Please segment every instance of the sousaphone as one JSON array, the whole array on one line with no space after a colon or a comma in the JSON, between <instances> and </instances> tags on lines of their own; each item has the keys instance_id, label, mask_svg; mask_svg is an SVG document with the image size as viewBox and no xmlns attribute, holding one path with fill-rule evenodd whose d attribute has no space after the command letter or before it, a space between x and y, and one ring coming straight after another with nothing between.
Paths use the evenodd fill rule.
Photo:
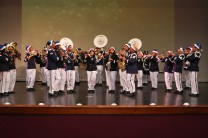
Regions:
<instances>
[{"instance_id":1,"label":"sousaphone","mask_svg":"<svg viewBox=\"0 0 208 138\"><path fill-rule=\"evenodd\" d=\"M61 48L64 50L68 50L66 49L70 46L72 49L73 47L73 43L71 39L67 38L63 38L60 40Z\"/></svg>"},{"instance_id":2,"label":"sousaphone","mask_svg":"<svg viewBox=\"0 0 208 138\"><path fill-rule=\"evenodd\" d=\"M102 48L106 46L108 42L108 40L106 36L104 35L97 35L94 39L94 45L98 48Z\"/></svg>"},{"instance_id":3,"label":"sousaphone","mask_svg":"<svg viewBox=\"0 0 208 138\"><path fill-rule=\"evenodd\" d=\"M132 48L137 51L138 50L141 48L142 44L141 40L137 38L135 38L131 39L128 43L130 43Z\"/></svg>"}]
</instances>

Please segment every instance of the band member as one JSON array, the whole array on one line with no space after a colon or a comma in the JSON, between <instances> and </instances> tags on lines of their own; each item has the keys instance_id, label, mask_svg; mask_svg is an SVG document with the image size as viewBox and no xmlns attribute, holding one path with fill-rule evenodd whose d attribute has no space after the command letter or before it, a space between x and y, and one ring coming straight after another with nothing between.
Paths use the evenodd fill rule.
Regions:
<instances>
[{"instance_id":1,"label":"band member","mask_svg":"<svg viewBox=\"0 0 208 138\"><path fill-rule=\"evenodd\" d=\"M84 64L85 62L87 65L86 69L87 71L88 87L88 93L93 93L95 92L94 88L96 83L96 77L97 71L96 62L95 53L93 48L92 47L89 51L89 54L85 54Z\"/></svg>"},{"instance_id":2,"label":"band member","mask_svg":"<svg viewBox=\"0 0 208 138\"><path fill-rule=\"evenodd\" d=\"M57 57L58 55L59 61L57 61L57 65L58 69L61 79L60 79L58 87L59 87L59 91L58 94L65 94L64 90L66 82L66 75L65 64L65 60L64 55L65 55L63 50L61 49L61 45L59 41L56 41L55 44L55 50Z\"/></svg>"},{"instance_id":3,"label":"band member","mask_svg":"<svg viewBox=\"0 0 208 138\"><path fill-rule=\"evenodd\" d=\"M119 71L120 81L120 85L123 90L126 89L123 87L127 87L126 82L126 66L125 62L126 56L125 58L126 54L126 50L125 52L124 47L120 52L119 56L118 65Z\"/></svg>"},{"instance_id":4,"label":"band member","mask_svg":"<svg viewBox=\"0 0 208 138\"><path fill-rule=\"evenodd\" d=\"M115 88L116 80L116 78L118 66L118 55L116 53L116 49L114 47L110 47L109 54L108 58L106 60L108 61L106 65L107 66L107 70L110 72L107 74L109 79L109 93L115 93L116 86Z\"/></svg>"},{"instance_id":5,"label":"band member","mask_svg":"<svg viewBox=\"0 0 208 138\"><path fill-rule=\"evenodd\" d=\"M48 49L47 60L48 60L47 63L47 67L50 77L50 82L49 93L49 97L53 97L58 95L59 87L56 87L59 85L60 79L61 79L60 74L58 70L57 63L59 61L59 57L57 56L54 47L55 49L55 44L53 40L51 40L47 42L47 46L51 47Z\"/></svg>"},{"instance_id":6,"label":"band member","mask_svg":"<svg viewBox=\"0 0 208 138\"><path fill-rule=\"evenodd\" d=\"M47 85L47 75L46 62L47 62L46 59L47 61L46 57L47 53L47 49L45 48L44 48L41 53L40 56L40 68L42 77L42 81L41 85Z\"/></svg>"},{"instance_id":7,"label":"band member","mask_svg":"<svg viewBox=\"0 0 208 138\"><path fill-rule=\"evenodd\" d=\"M166 88L165 92L171 92L172 88L173 73L173 69L172 54L174 52L170 51L168 51L167 50L166 55L165 57L163 53L160 57L161 62L162 62L166 63L164 64L164 68L163 72L164 70L164 75Z\"/></svg>"},{"instance_id":8,"label":"band member","mask_svg":"<svg viewBox=\"0 0 208 138\"><path fill-rule=\"evenodd\" d=\"M148 83L150 73L149 70L149 61L148 59L147 61L148 57L147 55L150 53L147 51L143 51L143 77L142 82L143 80L143 84L145 87Z\"/></svg>"},{"instance_id":9,"label":"band member","mask_svg":"<svg viewBox=\"0 0 208 138\"><path fill-rule=\"evenodd\" d=\"M182 78L181 80L182 72L183 64L185 56L184 56L183 52L183 48L179 48L177 51L177 55L176 57L173 53L174 68L174 76L176 85L177 91L174 92L177 94L181 94L183 92L182 83Z\"/></svg>"},{"instance_id":10,"label":"band member","mask_svg":"<svg viewBox=\"0 0 208 138\"><path fill-rule=\"evenodd\" d=\"M9 72L10 76L10 80L9 84L10 82L9 89L9 94L14 94L15 93L14 90L15 85L16 81L16 72L15 57L15 53L9 52L8 54L10 58L9 66L10 74Z\"/></svg>"},{"instance_id":11,"label":"band member","mask_svg":"<svg viewBox=\"0 0 208 138\"><path fill-rule=\"evenodd\" d=\"M137 67L138 71L137 78L137 89L143 89L143 84L142 80L143 76L143 54L140 50L137 54L138 58L137 59Z\"/></svg>"},{"instance_id":12,"label":"band member","mask_svg":"<svg viewBox=\"0 0 208 138\"><path fill-rule=\"evenodd\" d=\"M72 51L72 47L70 46L68 46L66 55L65 59L66 57L66 74L67 78L66 76L67 84L67 93L75 93L74 89L75 83L75 70L74 63L76 59L77 58L73 55Z\"/></svg>"},{"instance_id":13,"label":"band member","mask_svg":"<svg viewBox=\"0 0 208 138\"><path fill-rule=\"evenodd\" d=\"M76 48L75 53L74 51L74 56L76 56L76 60L74 61L75 73L75 83L76 85L80 85L79 71L79 63L81 63L82 62L80 54L81 52L81 48Z\"/></svg>"},{"instance_id":14,"label":"band member","mask_svg":"<svg viewBox=\"0 0 208 138\"><path fill-rule=\"evenodd\" d=\"M184 52L185 57L183 67L184 71L185 83L185 87L186 85L185 89L191 89L191 85L190 76L189 68L190 62L188 60L188 56L191 52L192 51L192 47L187 47Z\"/></svg>"},{"instance_id":15,"label":"band member","mask_svg":"<svg viewBox=\"0 0 208 138\"><path fill-rule=\"evenodd\" d=\"M9 95L8 91L9 93L9 81L10 77L9 72L9 65L10 59L5 50L6 46L2 45L0 45L0 65L1 63L0 68L0 96L7 96Z\"/></svg>"},{"instance_id":16,"label":"band member","mask_svg":"<svg viewBox=\"0 0 208 138\"><path fill-rule=\"evenodd\" d=\"M110 52L109 53L110 49L109 47L105 52L104 55L104 61L105 69L106 83L106 87L109 87L109 77L108 79L109 70L108 70L106 65L108 61L107 59L108 59Z\"/></svg>"},{"instance_id":17,"label":"band member","mask_svg":"<svg viewBox=\"0 0 208 138\"><path fill-rule=\"evenodd\" d=\"M190 73L191 85L191 92L189 96L193 96L193 97L197 96L195 97L199 96L198 85L198 77L199 67L199 63L201 55L200 51L201 49L201 44L197 43L198 44L194 44L192 47L192 53L188 56L188 60L190 63L189 69Z\"/></svg>"},{"instance_id":18,"label":"band member","mask_svg":"<svg viewBox=\"0 0 208 138\"><path fill-rule=\"evenodd\" d=\"M121 63L121 66L123 67L119 67L120 84L121 88L122 86L123 91L120 93L122 94L127 91L128 91L127 83L126 72L126 64L125 62L127 61L125 61L129 54L129 50L131 45L132 44L128 43L127 44L126 43L121 51L119 59Z\"/></svg>"},{"instance_id":19,"label":"band member","mask_svg":"<svg viewBox=\"0 0 208 138\"><path fill-rule=\"evenodd\" d=\"M158 57L158 51L154 49L152 52L152 53L151 57L150 55L148 59L150 63L150 78L152 86L152 90L153 90L157 89L158 85L158 78L159 68L158 63L160 60Z\"/></svg>"},{"instance_id":20,"label":"band member","mask_svg":"<svg viewBox=\"0 0 208 138\"><path fill-rule=\"evenodd\" d=\"M97 86L102 86L102 80L103 68L104 60L103 56L103 52L100 48L95 55L96 55L97 63L96 62L97 67L97 71L96 82Z\"/></svg>"},{"instance_id":21,"label":"band member","mask_svg":"<svg viewBox=\"0 0 208 138\"><path fill-rule=\"evenodd\" d=\"M125 92L126 96L130 96L131 97L135 96L136 91L135 90L135 77L138 73L137 62L137 49L133 46L131 46L129 51L129 55L126 60L126 68L127 72L126 70L127 76L127 84L128 90Z\"/></svg>"},{"instance_id":22,"label":"band member","mask_svg":"<svg viewBox=\"0 0 208 138\"><path fill-rule=\"evenodd\" d=\"M33 89L34 85L36 76L36 62L38 58L39 54L38 56L38 52L37 50L33 50L33 47L31 45L27 45L29 46L26 46L26 53L24 61L27 62L26 73L26 85L27 91L35 91L34 87Z\"/></svg>"}]
</instances>

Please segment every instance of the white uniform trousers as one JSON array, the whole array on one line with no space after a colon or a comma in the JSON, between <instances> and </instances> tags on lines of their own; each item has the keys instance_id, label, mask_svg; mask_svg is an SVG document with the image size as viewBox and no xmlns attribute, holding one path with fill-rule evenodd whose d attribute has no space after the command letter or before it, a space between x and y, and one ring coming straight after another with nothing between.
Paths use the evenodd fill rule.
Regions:
<instances>
[{"instance_id":1,"label":"white uniform trousers","mask_svg":"<svg viewBox=\"0 0 208 138\"><path fill-rule=\"evenodd\" d=\"M111 72L105 69L106 79L106 84L109 88L109 80L108 76L110 75L107 75Z\"/></svg>"},{"instance_id":2,"label":"white uniform trousers","mask_svg":"<svg viewBox=\"0 0 208 138\"><path fill-rule=\"evenodd\" d=\"M149 79L149 75L145 74L143 74L142 80L143 78L143 83L146 83L147 84Z\"/></svg>"},{"instance_id":3,"label":"white uniform trousers","mask_svg":"<svg viewBox=\"0 0 208 138\"><path fill-rule=\"evenodd\" d=\"M172 89L173 73L164 72L164 76L166 87L166 89Z\"/></svg>"},{"instance_id":4,"label":"white uniform trousers","mask_svg":"<svg viewBox=\"0 0 208 138\"><path fill-rule=\"evenodd\" d=\"M115 86L116 81L117 71L108 71L110 72L106 75L108 75L109 83L109 90L115 90L116 89Z\"/></svg>"},{"instance_id":5,"label":"white uniform trousers","mask_svg":"<svg viewBox=\"0 0 208 138\"><path fill-rule=\"evenodd\" d=\"M42 79L42 83L46 83L47 81L47 73L46 75L47 71L46 67L41 67L40 71L41 70Z\"/></svg>"},{"instance_id":6,"label":"white uniform trousers","mask_svg":"<svg viewBox=\"0 0 208 138\"><path fill-rule=\"evenodd\" d=\"M0 92L5 93L5 92L9 92L10 76L10 75L9 71L3 71L2 78L2 87Z\"/></svg>"},{"instance_id":7,"label":"white uniform trousers","mask_svg":"<svg viewBox=\"0 0 208 138\"><path fill-rule=\"evenodd\" d=\"M157 88L158 86L158 72L151 72L150 70L150 78L152 86L152 88Z\"/></svg>"},{"instance_id":8,"label":"white uniform trousers","mask_svg":"<svg viewBox=\"0 0 208 138\"><path fill-rule=\"evenodd\" d=\"M143 79L142 81L143 75L143 70L138 70L137 79L137 87L143 87Z\"/></svg>"},{"instance_id":9,"label":"white uniform trousers","mask_svg":"<svg viewBox=\"0 0 208 138\"><path fill-rule=\"evenodd\" d=\"M76 82L80 82L79 75L79 66L74 66L75 68L75 80Z\"/></svg>"},{"instance_id":10,"label":"white uniform trousers","mask_svg":"<svg viewBox=\"0 0 208 138\"><path fill-rule=\"evenodd\" d=\"M58 70L58 69L54 70L48 70L48 71L50 75L50 82L49 93L55 94L54 93L54 91L59 91L59 87L58 87L60 80L61 79L60 74Z\"/></svg>"},{"instance_id":11,"label":"white uniform trousers","mask_svg":"<svg viewBox=\"0 0 208 138\"><path fill-rule=\"evenodd\" d=\"M191 93L194 94L199 94L198 87L198 72L192 71L190 71L190 75L191 85Z\"/></svg>"},{"instance_id":12,"label":"white uniform trousers","mask_svg":"<svg viewBox=\"0 0 208 138\"><path fill-rule=\"evenodd\" d=\"M3 72L0 72L0 94L2 92L2 88L3 78Z\"/></svg>"},{"instance_id":13,"label":"white uniform trousers","mask_svg":"<svg viewBox=\"0 0 208 138\"><path fill-rule=\"evenodd\" d=\"M97 71L87 71L88 87L88 90L94 90L94 87L96 83L96 77Z\"/></svg>"},{"instance_id":14,"label":"white uniform trousers","mask_svg":"<svg viewBox=\"0 0 208 138\"><path fill-rule=\"evenodd\" d=\"M182 80L181 75L182 77L181 73L177 72L174 72L174 76L176 85L177 91L182 91L183 89L182 84Z\"/></svg>"},{"instance_id":15,"label":"white uniform trousers","mask_svg":"<svg viewBox=\"0 0 208 138\"><path fill-rule=\"evenodd\" d=\"M36 69L27 69L26 72L26 88L33 88L35 82L36 74Z\"/></svg>"},{"instance_id":16,"label":"white uniform trousers","mask_svg":"<svg viewBox=\"0 0 208 138\"><path fill-rule=\"evenodd\" d=\"M125 69L125 71L121 71L121 69L119 69L120 80L120 84L123 88L123 90L127 91L128 89L127 84L126 71Z\"/></svg>"},{"instance_id":17,"label":"white uniform trousers","mask_svg":"<svg viewBox=\"0 0 208 138\"><path fill-rule=\"evenodd\" d=\"M66 73L66 78L67 86L67 90L74 90L75 82L75 70L67 70Z\"/></svg>"},{"instance_id":18,"label":"white uniform trousers","mask_svg":"<svg viewBox=\"0 0 208 138\"><path fill-rule=\"evenodd\" d=\"M10 79L9 88L9 92L15 91L14 90L14 89L16 81L16 69L12 69L11 71L10 69Z\"/></svg>"},{"instance_id":19,"label":"white uniform trousers","mask_svg":"<svg viewBox=\"0 0 208 138\"><path fill-rule=\"evenodd\" d=\"M9 71L3 71L2 73L2 77L1 88L0 92L2 93L9 92L9 87L10 79L10 75Z\"/></svg>"},{"instance_id":20,"label":"white uniform trousers","mask_svg":"<svg viewBox=\"0 0 208 138\"><path fill-rule=\"evenodd\" d=\"M102 84L102 77L103 69L103 65L97 65L97 72L96 79L96 83L101 84Z\"/></svg>"},{"instance_id":21,"label":"white uniform trousers","mask_svg":"<svg viewBox=\"0 0 208 138\"><path fill-rule=\"evenodd\" d=\"M50 87L50 82L51 84L50 77L50 72L47 68L46 70L46 74L47 82L47 86Z\"/></svg>"},{"instance_id":22,"label":"white uniform trousers","mask_svg":"<svg viewBox=\"0 0 208 138\"><path fill-rule=\"evenodd\" d=\"M191 86L190 73L188 70L184 70L183 73L184 73L185 81L185 86L190 88Z\"/></svg>"},{"instance_id":23,"label":"white uniform trousers","mask_svg":"<svg viewBox=\"0 0 208 138\"><path fill-rule=\"evenodd\" d=\"M58 87L59 85L59 90L63 90L63 92L65 87L66 81L66 73L65 68L59 68L58 70L60 74L60 78L61 76L59 84ZM75 77L75 76L74 75L74 77Z\"/></svg>"},{"instance_id":24,"label":"white uniform trousers","mask_svg":"<svg viewBox=\"0 0 208 138\"><path fill-rule=\"evenodd\" d=\"M131 92L129 93L134 93L135 91L135 78L137 74L131 74L127 73L127 84L128 90L126 90Z\"/></svg>"}]
</instances>

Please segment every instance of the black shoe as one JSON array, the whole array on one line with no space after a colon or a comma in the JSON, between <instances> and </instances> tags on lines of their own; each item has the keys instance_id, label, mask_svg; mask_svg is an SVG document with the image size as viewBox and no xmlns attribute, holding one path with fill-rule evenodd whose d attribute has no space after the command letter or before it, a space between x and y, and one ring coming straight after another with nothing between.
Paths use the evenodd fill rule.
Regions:
<instances>
[{"instance_id":1,"label":"black shoe","mask_svg":"<svg viewBox=\"0 0 208 138\"><path fill-rule=\"evenodd\" d=\"M165 92L171 92L171 89L166 89Z\"/></svg>"},{"instance_id":2,"label":"black shoe","mask_svg":"<svg viewBox=\"0 0 208 138\"><path fill-rule=\"evenodd\" d=\"M143 83L143 86L147 86L149 84L147 83Z\"/></svg>"},{"instance_id":3,"label":"black shoe","mask_svg":"<svg viewBox=\"0 0 208 138\"><path fill-rule=\"evenodd\" d=\"M47 83L43 83L42 81L42 85L45 86L47 85Z\"/></svg>"},{"instance_id":4,"label":"black shoe","mask_svg":"<svg viewBox=\"0 0 208 138\"><path fill-rule=\"evenodd\" d=\"M80 85L80 82L75 82L75 85Z\"/></svg>"},{"instance_id":5,"label":"black shoe","mask_svg":"<svg viewBox=\"0 0 208 138\"><path fill-rule=\"evenodd\" d=\"M10 95L6 92L4 93L0 93L0 96L8 96Z\"/></svg>"},{"instance_id":6,"label":"black shoe","mask_svg":"<svg viewBox=\"0 0 208 138\"><path fill-rule=\"evenodd\" d=\"M185 87L184 89L188 90L192 89L190 87Z\"/></svg>"},{"instance_id":7,"label":"black shoe","mask_svg":"<svg viewBox=\"0 0 208 138\"><path fill-rule=\"evenodd\" d=\"M54 91L54 93L57 97L59 95L59 91Z\"/></svg>"},{"instance_id":8,"label":"black shoe","mask_svg":"<svg viewBox=\"0 0 208 138\"><path fill-rule=\"evenodd\" d=\"M124 95L126 95L130 93L130 91L124 91Z\"/></svg>"},{"instance_id":9,"label":"black shoe","mask_svg":"<svg viewBox=\"0 0 208 138\"><path fill-rule=\"evenodd\" d=\"M198 97L200 95L198 94L194 94L192 93L188 95L191 97Z\"/></svg>"},{"instance_id":10,"label":"black shoe","mask_svg":"<svg viewBox=\"0 0 208 138\"><path fill-rule=\"evenodd\" d=\"M29 87L30 91L35 91L35 89L34 88L30 88Z\"/></svg>"},{"instance_id":11,"label":"black shoe","mask_svg":"<svg viewBox=\"0 0 208 138\"><path fill-rule=\"evenodd\" d=\"M109 93L115 93L115 90L109 90Z\"/></svg>"},{"instance_id":12,"label":"black shoe","mask_svg":"<svg viewBox=\"0 0 208 138\"><path fill-rule=\"evenodd\" d=\"M173 93L178 94L182 94L183 92L183 90L179 91L177 90Z\"/></svg>"},{"instance_id":13,"label":"black shoe","mask_svg":"<svg viewBox=\"0 0 208 138\"><path fill-rule=\"evenodd\" d=\"M48 93L48 96L51 97L57 97L57 94L55 93Z\"/></svg>"},{"instance_id":14,"label":"black shoe","mask_svg":"<svg viewBox=\"0 0 208 138\"><path fill-rule=\"evenodd\" d=\"M62 90L59 90L58 93L60 95L64 95L66 93Z\"/></svg>"},{"instance_id":15,"label":"black shoe","mask_svg":"<svg viewBox=\"0 0 208 138\"><path fill-rule=\"evenodd\" d=\"M10 94L15 94L15 91L9 91L11 92L7 92Z\"/></svg>"},{"instance_id":16,"label":"black shoe","mask_svg":"<svg viewBox=\"0 0 208 138\"><path fill-rule=\"evenodd\" d=\"M156 90L157 88L152 87L151 90Z\"/></svg>"},{"instance_id":17,"label":"black shoe","mask_svg":"<svg viewBox=\"0 0 208 138\"><path fill-rule=\"evenodd\" d=\"M70 94L74 93L74 90L67 90L67 93Z\"/></svg>"},{"instance_id":18,"label":"black shoe","mask_svg":"<svg viewBox=\"0 0 208 138\"><path fill-rule=\"evenodd\" d=\"M102 86L102 83L99 83L98 86Z\"/></svg>"},{"instance_id":19,"label":"black shoe","mask_svg":"<svg viewBox=\"0 0 208 138\"><path fill-rule=\"evenodd\" d=\"M135 95L135 92L131 93L126 94L126 96L131 97L135 97L136 93Z\"/></svg>"},{"instance_id":20,"label":"black shoe","mask_svg":"<svg viewBox=\"0 0 208 138\"><path fill-rule=\"evenodd\" d=\"M144 88L142 87L137 87L137 89L142 90Z\"/></svg>"}]
</instances>

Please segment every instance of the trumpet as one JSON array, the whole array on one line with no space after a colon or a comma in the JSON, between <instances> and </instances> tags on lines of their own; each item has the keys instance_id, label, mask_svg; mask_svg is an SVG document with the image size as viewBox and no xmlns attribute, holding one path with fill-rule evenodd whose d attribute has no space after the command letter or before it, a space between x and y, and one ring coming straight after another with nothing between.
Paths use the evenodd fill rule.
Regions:
<instances>
[{"instance_id":1,"label":"trumpet","mask_svg":"<svg viewBox=\"0 0 208 138\"><path fill-rule=\"evenodd\" d=\"M6 51L10 52L14 57L20 60L21 60L21 55L23 55L19 52L18 51L16 48L17 47L17 43L16 42L12 42L8 44L7 43L6 50Z\"/></svg>"},{"instance_id":2,"label":"trumpet","mask_svg":"<svg viewBox=\"0 0 208 138\"><path fill-rule=\"evenodd\" d=\"M47 50L45 48L41 51L40 55L41 61L44 63L46 63Z\"/></svg>"}]
</instances>

